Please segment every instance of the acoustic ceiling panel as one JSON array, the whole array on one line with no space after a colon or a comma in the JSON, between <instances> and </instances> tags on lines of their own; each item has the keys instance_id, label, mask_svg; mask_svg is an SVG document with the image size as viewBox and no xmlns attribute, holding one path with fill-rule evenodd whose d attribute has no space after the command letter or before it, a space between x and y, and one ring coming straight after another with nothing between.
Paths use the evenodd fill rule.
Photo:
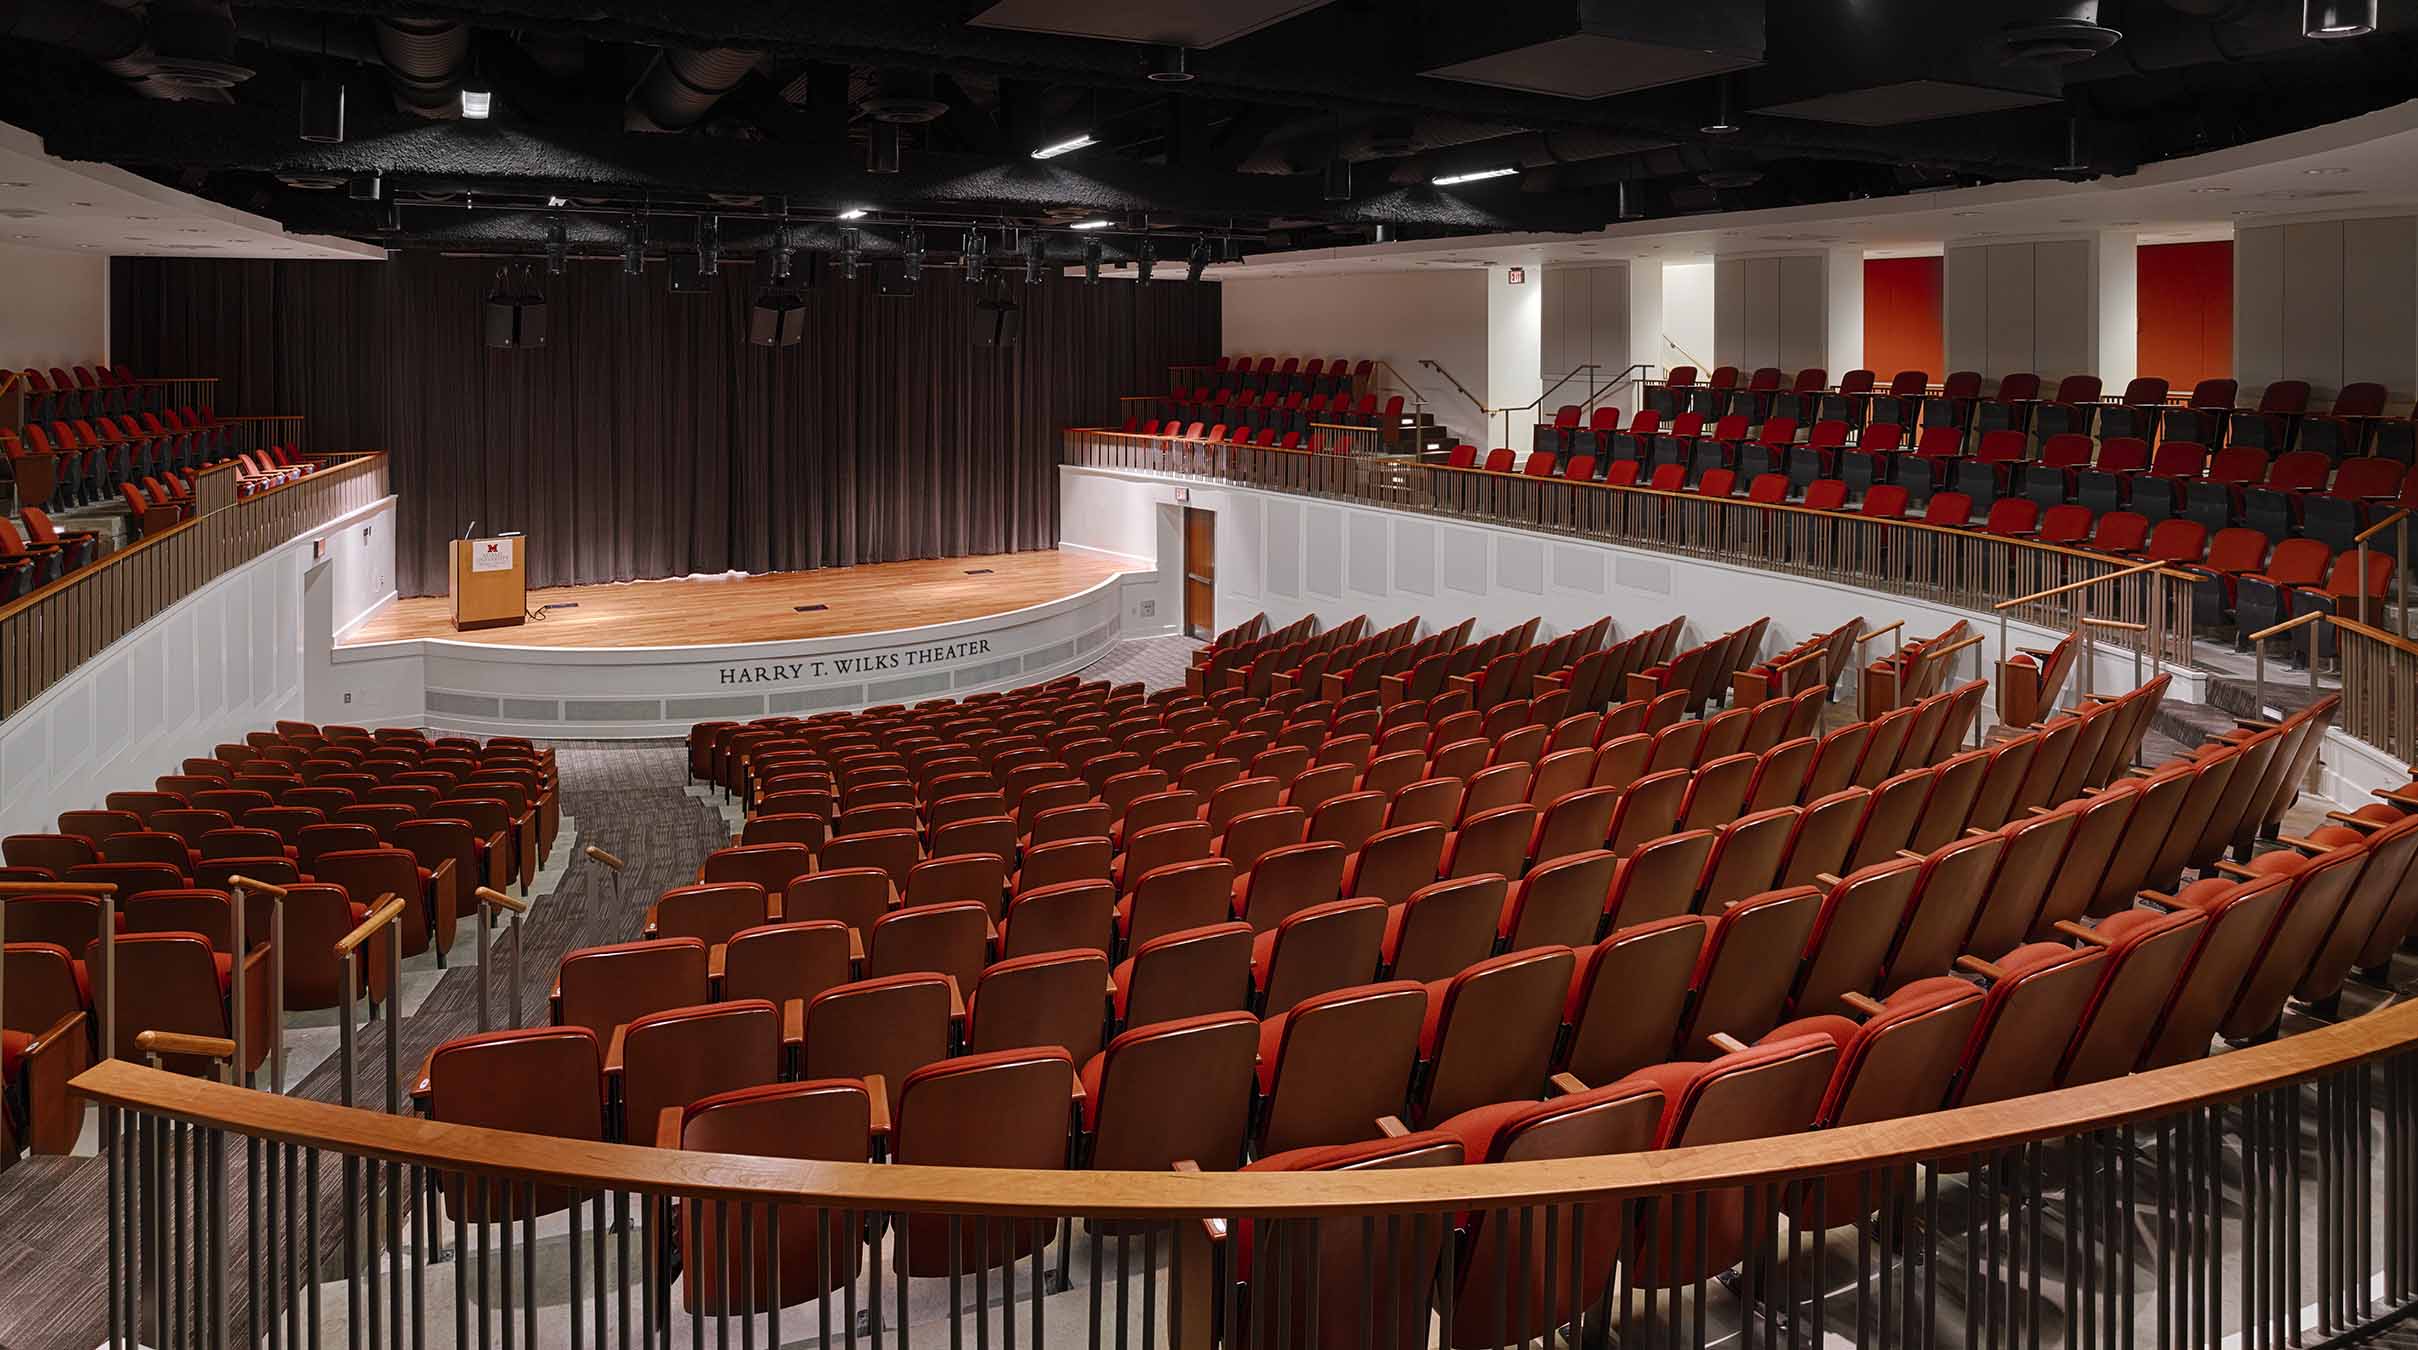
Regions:
<instances>
[{"instance_id":1,"label":"acoustic ceiling panel","mask_svg":"<svg viewBox=\"0 0 2418 1350\"><path fill-rule=\"evenodd\" d=\"M998 0L969 21L976 26L1141 43L1169 44L1198 49L1211 48L1323 6L1328 0L1114 0Z\"/></svg>"},{"instance_id":2,"label":"acoustic ceiling panel","mask_svg":"<svg viewBox=\"0 0 2418 1350\"><path fill-rule=\"evenodd\" d=\"M1597 99L1624 92L1704 78L1761 64L1765 48L1764 0L1694 0L1684 5L1646 6L1630 0L1518 0L1475 6L1460 0L1431 0L1420 13L1427 63L1422 73L1437 78L1576 99Z\"/></svg>"}]
</instances>

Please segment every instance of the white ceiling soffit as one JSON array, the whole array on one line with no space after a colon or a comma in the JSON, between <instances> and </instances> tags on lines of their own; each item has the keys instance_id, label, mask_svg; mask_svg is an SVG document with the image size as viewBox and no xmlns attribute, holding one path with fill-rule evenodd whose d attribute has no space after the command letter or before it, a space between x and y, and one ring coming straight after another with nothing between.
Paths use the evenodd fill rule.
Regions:
<instances>
[{"instance_id":1,"label":"white ceiling soffit","mask_svg":"<svg viewBox=\"0 0 2418 1350\"><path fill-rule=\"evenodd\" d=\"M1397 271L1419 268L1589 263L1634 258L1670 260L1859 247L1878 256L1916 256L1967 242L2075 236L2104 229L2134 230L2147 243L2230 239L2236 227L2318 216L2418 213L2418 101L2344 121L2244 146L2146 167L2134 176L2079 183L2028 181L1869 200L1618 224L1589 234L1468 236L1318 250L1213 266L1210 278L1238 282L1268 276Z\"/></svg>"},{"instance_id":2,"label":"white ceiling soffit","mask_svg":"<svg viewBox=\"0 0 2418 1350\"><path fill-rule=\"evenodd\" d=\"M214 203L112 166L58 160L43 152L39 136L0 122L0 245L106 255L383 260L383 249L345 239L287 234L279 222Z\"/></svg>"},{"instance_id":3,"label":"white ceiling soffit","mask_svg":"<svg viewBox=\"0 0 2418 1350\"><path fill-rule=\"evenodd\" d=\"M1329 0L1121 0L1104 4L1096 0L998 0L969 21L975 26L1142 43L1167 44L1196 49L1209 49L1322 6Z\"/></svg>"}]
</instances>

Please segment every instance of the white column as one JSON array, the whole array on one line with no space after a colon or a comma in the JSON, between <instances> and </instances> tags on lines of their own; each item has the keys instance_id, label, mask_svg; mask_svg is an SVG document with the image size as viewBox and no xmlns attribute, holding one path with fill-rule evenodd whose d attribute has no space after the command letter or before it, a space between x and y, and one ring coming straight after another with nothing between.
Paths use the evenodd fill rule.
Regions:
<instances>
[{"instance_id":1,"label":"white column","mask_svg":"<svg viewBox=\"0 0 2418 1350\"><path fill-rule=\"evenodd\" d=\"M1649 376L1659 378L1667 367L1664 333L1664 265L1657 259L1632 259L1629 265L1628 311L1630 360L1651 365ZM1639 401L1637 396L1629 394L1626 398L1627 406L1633 409Z\"/></svg>"},{"instance_id":2,"label":"white column","mask_svg":"<svg viewBox=\"0 0 2418 1350\"><path fill-rule=\"evenodd\" d=\"M1834 246L1826 254L1827 316L1826 360L1820 364L1835 382L1843 372L1865 365L1865 283L1864 252L1861 244Z\"/></svg>"},{"instance_id":3,"label":"white column","mask_svg":"<svg viewBox=\"0 0 2418 1350\"><path fill-rule=\"evenodd\" d=\"M1489 407L1500 409L1534 402L1542 392L1541 363L1544 280L1542 268L1487 268L1487 316L1488 355L1484 387L1479 391ZM1525 449L1538 413L1533 408L1488 418L1485 444ZM1515 269L1523 272L1523 280L1515 285L1510 278Z\"/></svg>"},{"instance_id":4,"label":"white column","mask_svg":"<svg viewBox=\"0 0 2418 1350\"><path fill-rule=\"evenodd\" d=\"M2138 235L2134 230L2102 230L2097 238L2096 299L2097 316L2096 349L2098 372L2108 393L2119 393L2139 374Z\"/></svg>"}]
</instances>

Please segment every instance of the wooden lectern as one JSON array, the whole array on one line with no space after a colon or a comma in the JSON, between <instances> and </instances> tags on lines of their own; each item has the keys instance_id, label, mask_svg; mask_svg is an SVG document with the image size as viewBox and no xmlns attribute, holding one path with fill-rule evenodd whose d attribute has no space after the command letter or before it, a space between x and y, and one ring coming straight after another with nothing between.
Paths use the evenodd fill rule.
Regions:
<instances>
[{"instance_id":1,"label":"wooden lectern","mask_svg":"<svg viewBox=\"0 0 2418 1350\"><path fill-rule=\"evenodd\" d=\"M449 590L453 625L457 631L525 623L526 615L525 538L517 536L453 540L449 568Z\"/></svg>"}]
</instances>

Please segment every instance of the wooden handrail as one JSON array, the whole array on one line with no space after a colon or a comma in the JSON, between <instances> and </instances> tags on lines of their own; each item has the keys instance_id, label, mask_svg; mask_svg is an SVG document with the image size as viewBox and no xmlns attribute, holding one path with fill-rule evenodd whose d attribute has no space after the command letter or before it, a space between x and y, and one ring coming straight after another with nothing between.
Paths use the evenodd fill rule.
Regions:
<instances>
[{"instance_id":1,"label":"wooden handrail","mask_svg":"<svg viewBox=\"0 0 2418 1350\"><path fill-rule=\"evenodd\" d=\"M2411 508L2403 508L2375 523L2355 536L2353 544L2363 543L2380 534L2385 530L2411 517L2412 513Z\"/></svg>"},{"instance_id":2,"label":"wooden handrail","mask_svg":"<svg viewBox=\"0 0 2418 1350\"><path fill-rule=\"evenodd\" d=\"M2247 635L2244 640L2250 642L2256 642L2331 617L2325 611L2312 611Z\"/></svg>"},{"instance_id":3,"label":"wooden handrail","mask_svg":"<svg viewBox=\"0 0 2418 1350\"><path fill-rule=\"evenodd\" d=\"M378 930L394 920L405 909L405 901L389 892L381 896L366 917L356 926L333 944L334 953L339 959L348 957L362 944L370 939Z\"/></svg>"},{"instance_id":4,"label":"wooden handrail","mask_svg":"<svg viewBox=\"0 0 2418 1350\"><path fill-rule=\"evenodd\" d=\"M2164 569L2164 563L2150 562L2127 567L2099 576L2068 583L2024 596L1997 602L1993 606L1993 610L2006 610L2019 605L2086 588L2128 576Z\"/></svg>"},{"instance_id":5,"label":"wooden handrail","mask_svg":"<svg viewBox=\"0 0 2418 1350\"><path fill-rule=\"evenodd\" d=\"M530 906L526 901L515 898L503 892L485 886L475 887L472 893L475 898L489 905L522 914L529 912Z\"/></svg>"},{"instance_id":6,"label":"wooden handrail","mask_svg":"<svg viewBox=\"0 0 2418 1350\"><path fill-rule=\"evenodd\" d=\"M1982 634L1974 633L1934 652L1927 652L1926 655L1939 660L1944 660L1968 648L1978 644L1984 639Z\"/></svg>"},{"instance_id":7,"label":"wooden handrail","mask_svg":"<svg viewBox=\"0 0 2418 1350\"><path fill-rule=\"evenodd\" d=\"M2106 628L2132 632L2146 631L2147 625L2142 623L2111 619L2086 617L2080 621L2086 626Z\"/></svg>"},{"instance_id":8,"label":"wooden handrail","mask_svg":"<svg viewBox=\"0 0 2418 1350\"><path fill-rule=\"evenodd\" d=\"M1870 642L1904 627L1904 620L1900 619L1868 632L1860 634L1856 641L1860 643Z\"/></svg>"},{"instance_id":9,"label":"wooden handrail","mask_svg":"<svg viewBox=\"0 0 2418 1350\"><path fill-rule=\"evenodd\" d=\"M228 878L228 882L231 887L255 890L281 899L289 897L290 893L285 887L252 879L236 873Z\"/></svg>"},{"instance_id":10,"label":"wooden handrail","mask_svg":"<svg viewBox=\"0 0 2418 1350\"><path fill-rule=\"evenodd\" d=\"M2325 616L2338 631L2352 633L2364 638L2391 646L2412 654L2418 654L2418 641L2370 625L2356 620L2330 614Z\"/></svg>"},{"instance_id":11,"label":"wooden handrail","mask_svg":"<svg viewBox=\"0 0 2418 1350\"><path fill-rule=\"evenodd\" d=\"M135 1042L138 1052L144 1055L189 1055L221 1060L231 1060L237 1052L235 1042L228 1038L193 1035L146 1029L136 1035Z\"/></svg>"},{"instance_id":12,"label":"wooden handrail","mask_svg":"<svg viewBox=\"0 0 2418 1350\"><path fill-rule=\"evenodd\" d=\"M2032 1096L1855 1126L1709 1146L1570 1159L1382 1171L1179 1173L992 1169L861 1163L825 1163L680 1151L521 1134L367 1111L223 1085L112 1060L86 1070L71 1086L95 1101L277 1141L455 1172L582 1189L615 1189L713 1199L995 1216L1169 1218L1246 1214L1266 1216L1357 1215L1607 1201L1782 1181L1967 1156L2164 1117L2418 1048L2418 1004L2402 1004L2213 1058Z\"/></svg>"},{"instance_id":13,"label":"wooden handrail","mask_svg":"<svg viewBox=\"0 0 2418 1350\"><path fill-rule=\"evenodd\" d=\"M622 859L598 846L590 845L582 849L585 856L617 872L622 871L625 865Z\"/></svg>"},{"instance_id":14,"label":"wooden handrail","mask_svg":"<svg viewBox=\"0 0 2418 1350\"><path fill-rule=\"evenodd\" d=\"M118 889L114 883L100 882L16 882L0 882L0 900L12 895L43 896L67 894L103 897L114 895Z\"/></svg>"}]
</instances>

